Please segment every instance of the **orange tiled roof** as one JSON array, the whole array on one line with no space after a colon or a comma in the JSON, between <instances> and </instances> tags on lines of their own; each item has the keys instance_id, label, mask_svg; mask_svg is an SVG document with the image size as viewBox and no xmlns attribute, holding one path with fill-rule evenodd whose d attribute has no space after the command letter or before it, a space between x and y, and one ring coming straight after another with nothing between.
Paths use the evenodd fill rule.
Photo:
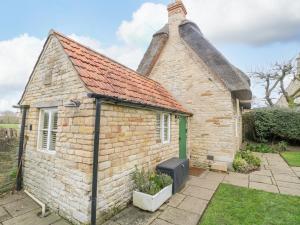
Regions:
<instances>
[{"instance_id":1,"label":"orange tiled roof","mask_svg":"<svg viewBox=\"0 0 300 225\"><path fill-rule=\"evenodd\" d=\"M177 102L173 96L160 84L153 80L140 75L136 72L114 61L103 55L96 52L57 32L51 33L56 36L75 67L86 87L94 93L105 96L119 99L127 102L138 103L150 106L163 108L176 111L191 114L186 110L185 110L181 104Z\"/></svg>"}]
</instances>

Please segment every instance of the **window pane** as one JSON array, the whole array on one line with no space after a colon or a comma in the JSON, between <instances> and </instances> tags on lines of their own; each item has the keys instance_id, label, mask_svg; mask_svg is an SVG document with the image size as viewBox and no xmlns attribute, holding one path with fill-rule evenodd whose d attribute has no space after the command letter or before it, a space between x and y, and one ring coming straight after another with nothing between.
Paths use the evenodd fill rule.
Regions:
<instances>
[{"instance_id":1,"label":"window pane","mask_svg":"<svg viewBox=\"0 0 300 225\"><path fill-rule=\"evenodd\" d=\"M58 113L57 112L53 112L52 116L53 114L52 125L52 130L57 130L57 125L58 117Z\"/></svg>"},{"instance_id":2,"label":"window pane","mask_svg":"<svg viewBox=\"0 0 300 225\"><path fill-rule=\"evenodd\" d=\"M47 112L43 112L43 129L48 129L49 121L49 113Z\"/></svg>"},{"instance_id":3,"label":"window pane","mask_svg":"<svg viewBox=\"0 0 300 225\"><path fill-rule=\"evenodd\" d=\"M48 131L42 131L41 136L42 136L41 145L42 149L47 149L47 143L48 135Z\"/></svg>"},{"instance_id":4,"label":"window pane","mask_svg":"<svg viewBox=\"0 0 300 225\"><path fill-rule=\"evenodd\" d=\"M50 150L54 151L55 150L56 138L56 132L52 131L54 132L51 132L50 143L49 151Z\"/></svg>"},{"instance_id":5,"label":"window pane","mask_svg":"<svg viewBox=\"0 0 300 225\"><path fill-rule=\"evenodd\" d=\"M157 114L156 119L156 138L157 142L161 142L161 114Z\"/></svg>"},{"instance_id":6,"label":"window pane","mask_svg":"<svg viewBox=\"0 0 300 225\"><path fill-rule=\"evenodd\" d=\"M164 129L163 134L164 141L168 141L169 139L169 116L168 114L164 114L163 121L164 125Z\"/></svg>"},{"instance_id":7,"label":"window pane","mask_svg":"<svg viewBox=\"0 0 300 225\"><path fill-rule=\"evenodd\" d=\"M41 123L39 129L40 133L39 144L39 148L45 150L55 150L56 137L58 116L57 112L55 108L51 109L49 109L41 110Z\"/></svg>"}]
</instances>

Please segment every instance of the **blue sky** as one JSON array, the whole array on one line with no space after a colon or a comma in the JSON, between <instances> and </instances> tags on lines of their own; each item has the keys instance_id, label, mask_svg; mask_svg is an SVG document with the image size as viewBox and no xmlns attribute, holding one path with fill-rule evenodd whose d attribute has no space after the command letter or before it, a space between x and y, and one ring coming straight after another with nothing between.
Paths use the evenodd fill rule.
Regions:
<instances>
[{"instance_id":1,"label":"blue sky","mask_svg":"<svg viewBox=\"0 0 300 225\"><path fill-rule=\"evenodd\" d=\"M126 65L135 69L145 50L154 32L167 22L166 5L171 1L167 0L112 0L108 1L58 0L45 1L35 0L18 1L17 0L1 1L0 28L0 111L10 109L12 104L17 103L48 33L49 29L53 28L117 60ZM187 18L196 22L206 37L228 58L230 62L246 72L250 72L258 68L266 68L276 61L285 61L297 55L300 51L300 1L287 0L183 0L188 10ZM262 97L262 88L254 84L253 89L255 96Z\"/></svg>"},{"instance_id":2,"label":"blue sky","mask_svg":"<svg viewBox=\"0 0 300 225\"><path fill-rule=\"evenodd\" d=\"M112 0L108 1L100 0L101 1L91 0L86 1L80 0L53 0L49 1L31 0L22 1L11 0L1 2L0 27L5 28L0 30L0 39L4 40L12 38L20 34L25 33L41 38L45 37L51 27L63 33L73 33L90 36L100 40L107 44L117 41L115 34L118 27L123 20L129 20L134 12L146 1L140 0ZM150 2L167 4L167 1L154 0Z\"/></svg>"}]
</instances>

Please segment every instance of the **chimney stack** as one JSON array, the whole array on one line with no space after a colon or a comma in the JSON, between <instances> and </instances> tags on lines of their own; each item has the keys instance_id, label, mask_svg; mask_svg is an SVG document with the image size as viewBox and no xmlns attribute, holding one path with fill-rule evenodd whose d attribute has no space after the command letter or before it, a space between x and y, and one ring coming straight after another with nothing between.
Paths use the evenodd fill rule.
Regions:
<instances>
[{"instance_id":1,"label":"chimney stack","mask_svg":"<svg viewBox=\"0 0 300 225\"><path fill-rule=\"evenodd\" d=\"M297 76L299 76L300 78L300 52L298 56L296 59L296 69L297 71L296 70Z\"/></svg>"},{"instance_id":2,"label":"chimney stack","mask_svg":"<svg viewBox=\"0 0 300 225\"><path fill-rule=\"evenodd\" d=\"M169 4L168 7L169 24L172 23L180 21L178 22L180 22L186 18L186 16L187 12L185 7L181 0L175 0L175 2Z\"/></svg>"}]
</instances>

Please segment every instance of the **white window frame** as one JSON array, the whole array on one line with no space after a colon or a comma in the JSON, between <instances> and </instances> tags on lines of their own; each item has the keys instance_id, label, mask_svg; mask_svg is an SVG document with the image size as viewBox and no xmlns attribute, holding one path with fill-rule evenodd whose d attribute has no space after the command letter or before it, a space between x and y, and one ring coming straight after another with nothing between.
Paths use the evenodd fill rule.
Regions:
<instances>
[{"instance_id":1,"label":"white window frame","mask_svg":"<svg viewBox=\"0 0 300 225\"><path fill-rule=\"evenodd\" d=\"M163 144L165 144L170 143L171 135L171 115L167 113L162 113L161 116L161 140ZM168 132L166 141L165 138L165 127L164 120L165 116L168 116L168 122L167 126L168 126L167 132Z\"/></svg>"},{"instance_id":2,"label":"white window frame","mask_svg":"<svg viewBox=\"0 0 300 225\"><path fill-rule=\"evenodd\" d=\"M39 151L42 151L47 153L54 154L56 153L56 149L52 150L50 148L51 136L51 132L55 131L57 136L57 130L53 130L52 127L52 125L53 113L57 113L58 111L57 107L53 108L41 108L39 114L39 119L38 132L37 147ZM42 125L43 120L43 116L45 112L48 112L49 118L48 117L47 141L47 147L46 149L42 148L42 132L46 130L42 128L43 124Z\"/></svg>"},{"instance_id":3,"label":"white window frame","mask_svg":"<svg viewBox=\"0 0 300 225\"><path fill-rule=\"evenodd\" d=\"M162 143L162 113L157 113L156 118L156 126L155 133L156 143ZM159 135L158 133L159 130ZM159 121L159 125L158 123Z\"/></svg>"}]
</instances>

